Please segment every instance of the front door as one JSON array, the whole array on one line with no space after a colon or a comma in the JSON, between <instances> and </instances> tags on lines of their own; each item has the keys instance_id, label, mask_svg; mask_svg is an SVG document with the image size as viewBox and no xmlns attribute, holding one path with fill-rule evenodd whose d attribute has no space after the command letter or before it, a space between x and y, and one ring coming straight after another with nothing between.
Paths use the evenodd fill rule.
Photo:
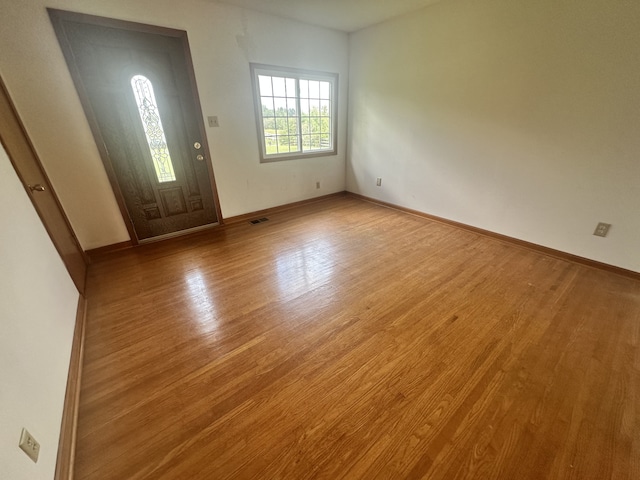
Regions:
<instances>
[{"instance_id":1,"label":"front door","mask_svg":"<svg viewBox=\"0 0 640 480\"><path fill-rule=\"evenodd\" d=\"M220 216L215 186L195 83L186 32L50 9L49 13L81 99L104 163L134 243L169 236L218 224Z\"/></svg>"}]
</instances>

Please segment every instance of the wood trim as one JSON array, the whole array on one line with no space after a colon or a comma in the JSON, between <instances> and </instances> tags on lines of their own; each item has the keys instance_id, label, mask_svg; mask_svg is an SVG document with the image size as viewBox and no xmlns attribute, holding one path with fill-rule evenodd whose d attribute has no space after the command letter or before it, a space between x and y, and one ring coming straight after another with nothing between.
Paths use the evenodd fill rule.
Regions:
<instances>
[{"instance_id":1,"label":"wood trim","mask_svg":"<svg viewBox=\"0 0 640 480\"><path fill-rule=\"evenodd\" d=\"M262 217L281 212L305 205L322 201L334 197L345 196L348 192L343 191L317 197L270 208L236 216L225 218L225 226L229 226L250 221L252 219Z\"/></svg>"},{"instance_id":2,"label":"wood trim","mask_svg":"<svg viewBox=\"0 0 640 480\"><path fill-rule=\"evenodd\" d=\"M100 26L118 28L118 29L138 32L158 34L171 37L182 37L187 34L184 30L125 20L78 12L47 7L47 10L52 18L67 20L79 23L85 23Z\"/></svg>"},{"instance_id":3,"label":"wood trim","mask_svg":"<svg viewBox=\"0 0 640 480\"><path fill-rule=\"evenodd\" d=\"M231 217L224 219L224 224L216 229L228 227L249 221L253 219L270 215L312 203L319 202L332 197L349 196L385 207L393 209L459 228L496 239L500 241L517 245L550 256L635 279L640 280L640 272L637 272L590 259L518 239L426 213L379 200L352 192L343 191L322 196ZM127 241L90 250L86 252L92 261L99 256L116 251L126 249L135 246L132 242Z\"/></svg>"},{"instance_id":4,"label":"wood trim","mask_svg":"<svg viewBox=\"0 0 640 480\"><path fill-rule=\"evenodd\" d=\"M113 252L130 248L134 247L133 241L129 240L127 241L121 242L104 246L93 249L87 250L86 253L92 262L96 257L107 254Z\"/></svg>"},{"instance_id":5,"label":"wood trim","mask_svg":"<svg viewBox=\"0 0 640 480\"><path fill-rule=\"evenodd\" d=\"M206 234L207 231L218 231L225 228L249 221L249 220L262 217L281 212L305 205L319 202L334 197L345 196L348 192L342 191L334 193L270 208L236 216L225 218L223 224L204 231L200 231L174 238L182 238L186 236ZM118 251L139 246L130 241L126 241L89 250L86 253L91 261L95 261L101 256Z\"/></svg>"},{"instance_id":6,"label":"wood trim","mask_svg":"<svg viewBox=\"0 0 640 480\"><path fill-rule=\"evenodd\" d=\"M414 215L469 231L532 250L542 254L590 267L631 278L640 280L640 272L637 272L583 257L515 238L444 218L422 212L379 200L359 194L351 192L347 192L348 195L368 202Z\"/></svg>"},{"instance_id":7,"label":"wood trim","mask_svg":"<svg viewBox=\"0 0 640 480\"><path fill-rule=\"evenodd\" d=\"M74 464L77 433L77 425L80 391L84 347L87 304L86 298L81 295L79 299L73 340L71 352L69 370L64 405L59 442L55 475L55 480L72 480L74 475Z\"/></svg>"},{"instance_id":8,"label":"wood trim","mask_svg":"<svg viewBox=\"0 0 640 480\"><path fill-rule=\"evenodd\" d=\"M13 167L45 229L62 260L71 278L80 294L84 293L86 282L86 274L88 258L84 252L45 170L24 124L10 95L4 80L0 75L0 140ZM40 194L36 198L27 187L31 183L40 183L45 187L46 195Z\"/></svg>"}]
</instances>

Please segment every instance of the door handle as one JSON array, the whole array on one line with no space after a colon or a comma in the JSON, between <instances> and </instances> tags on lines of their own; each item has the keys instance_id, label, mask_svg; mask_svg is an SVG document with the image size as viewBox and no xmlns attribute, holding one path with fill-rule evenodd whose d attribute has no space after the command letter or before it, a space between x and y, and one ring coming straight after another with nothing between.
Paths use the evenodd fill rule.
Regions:
<instances>
[{"instance_id":1,"label":"door handle","mask_svg":"<svg viewBox=\"0 0 640 480\"><path fill-rule=\"evenodd\" d=\"M39 184L34 184L36 185L27 185L30 191L33 192L38 191L36 192L41 192L45 191L45 187L43 185Z\"/></svg>"}]
</instances>

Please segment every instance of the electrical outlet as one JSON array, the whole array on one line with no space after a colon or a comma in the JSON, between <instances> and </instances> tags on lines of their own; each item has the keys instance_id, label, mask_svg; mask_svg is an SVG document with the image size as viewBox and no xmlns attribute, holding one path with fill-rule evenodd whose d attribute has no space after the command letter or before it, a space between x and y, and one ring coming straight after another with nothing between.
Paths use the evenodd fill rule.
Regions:
<instances>
[{"instance_id":1,"label":"electrical outlet","mask_svg":"<svg viewBox=\"0 0 640 480\"><path fill-rule=\"evenodd\" d=\"M19 446L33 461L36 464L38 459L40 449L40 445L30 433L23 427L20 439Z\"/></svg>"},{"instance_id":2,"label":"electrical outlet","mask_svg":"<svg viewBox=\"0 0 640 480\"><path fill-rule=\"evenodd\" d=\"M208 123L209 127L219 127L218 117L216 116L208 116Z\"/></svg>"},{"instance_id":3,"label":"electrical outlet","mask_svg":"<svg viewBox=\"0 0 640 480\"><path fill-rule=\"evenodd\" d=\"M316 183L316 189L320 189L320 183L318 180Z\"/></svg>"},{"instance_id":4,"label":"electrical outlet","mask_svg":"<svg viewBox=\"0 0 640 480\"><path fill-rule=\"evenodd\" d=\"M611 224L604 223L600 222L597 226L593 234L593 235L602 237L606 237L611 226Z\"/></svg>"},{"instance_id":5,"label":"electrical outlet","mask_svg":"<svg viewBox=\"0 0 640 480\"><path fill-rule=\"evenodd\" d=\"M381 186L382 182L382 178L380 177L378 177L376 181L376 186Z\"/></svg>"}]
</instances>

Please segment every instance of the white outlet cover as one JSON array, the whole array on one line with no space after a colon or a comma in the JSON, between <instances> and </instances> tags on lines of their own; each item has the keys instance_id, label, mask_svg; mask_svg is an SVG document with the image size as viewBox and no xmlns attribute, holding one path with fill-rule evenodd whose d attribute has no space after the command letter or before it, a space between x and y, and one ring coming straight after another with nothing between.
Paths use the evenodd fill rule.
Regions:
<instances>
[{"instance_id":1,"label":"white outlet cover","mask_svg":"<svg viewBox=\"0 0 640 480\"><path fill-rule=\"evenodd\" d=\"M593 235L602 237L606 237L611 227L611 224L600 222L597 226L593 234Z\"/></svg>"},{"instance_id":2,"label":"white outlet cover","mask_svg":"<svg viewBox=\"0 0 640 480\"><path fill-rule=\"evenodd\" d=\"M23 427L20 439L19 446L33 461L36 464L38 459L40 449L40 445L30 433Z\"/></svg>"}]
</instances>

